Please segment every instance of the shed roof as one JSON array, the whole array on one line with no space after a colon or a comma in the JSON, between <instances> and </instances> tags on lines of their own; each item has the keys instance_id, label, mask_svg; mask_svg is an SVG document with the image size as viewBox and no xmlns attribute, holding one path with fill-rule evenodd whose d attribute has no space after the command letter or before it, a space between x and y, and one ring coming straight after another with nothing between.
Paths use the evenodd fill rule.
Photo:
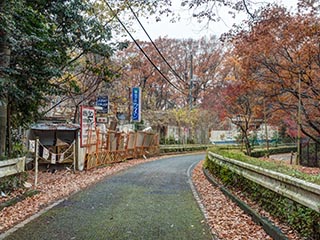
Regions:
<instances>
[{"instance_id":1,"label":"shed roof","mask_svg":"<svg viewBox=\"0 0 320 240\"><path fill-rule=\"evenodd\" d=\"M58 123L37 123L31 126L32 131L33 130L50 131L55 131L53 130L62 131L76 131L80 129L80 125L78 124L59 123Z\"/></svg>"}]
</instances>

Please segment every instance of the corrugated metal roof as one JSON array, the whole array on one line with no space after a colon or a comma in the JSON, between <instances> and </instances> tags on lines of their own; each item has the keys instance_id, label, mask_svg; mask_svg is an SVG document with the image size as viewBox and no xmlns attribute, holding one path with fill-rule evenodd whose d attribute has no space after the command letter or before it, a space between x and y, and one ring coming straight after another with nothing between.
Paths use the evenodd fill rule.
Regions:
<instances>
[{"instance_id":1,"label":"corrugated metal roof","mask_svg":"<svg viewBox=\"0 0 320 240\"><path fill-rule=\"evenodd\" d=\"M46 130L71 131L75 131L80 129L80 125L78 124L59 123L58 123L37 123L31 126L32 131L33 130L41 130L45 131Z\"/></svg>"}]
</instances>

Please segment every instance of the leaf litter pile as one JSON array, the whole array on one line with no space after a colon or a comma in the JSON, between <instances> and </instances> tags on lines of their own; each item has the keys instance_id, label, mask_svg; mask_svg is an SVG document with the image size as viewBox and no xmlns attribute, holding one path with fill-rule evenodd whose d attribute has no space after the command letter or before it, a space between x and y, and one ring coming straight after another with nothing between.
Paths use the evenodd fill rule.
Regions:
<instances>
[{"instance_id":1,"label":"leaf litter pile","mask_svg":"<svg viewBox=\"0 0 320 240\"><path fill-rule=\"evenodd\" d=\"M207 216L207 221L211 229L211 232L219 239L228 239L237 240L244 239L249 240L272 239L263 229L261 226L252 221L251 217L245 214L243 210L221 192L219 188L210 183L205 176L202 170L202 166L203 162L200 162L195 168L193 172L192 179L199 195ZM264 216L267 216L290 240L296 240L300 239L297 233L289 227L284 224L282 224L276 219L274 219L253 203L241 196L241 193L233 193L257 212Z\"/></svg>"},{"instance_id":2,"label":"leaf litter pile","mask_svg":"<svg viewBox=\"0 0 320 240\"><path fill-rule=\"evenodd\" d=\"M29 197L11 206L3 208L0 212L0 233L2 233L43 209L57 201L66 198L72 194L93 184L101 180L105 177L111 175L135 165L149 161L159 160L159 157L144 159L136 159L110 165L103 167L80 172L73 173L70 169L57 171L53 173L48 171L40 171L38 177L38 185L36 189L40 192L32 197ZM243 212L237 205L230 200L216 187L211 185L202 172L202 163L198 163L193 173L192 179L199 195L206 212L208 225L211 229L212 233L220 239L271 239L260 226L253 222L250 217ZM0 204L22 193L20 189L7 196L0 197ZM33 184L34 178L34 173L30 170L28 182ZM298 239L294 233L287 237L290 239Z\"/></svg>"}]
</instances>

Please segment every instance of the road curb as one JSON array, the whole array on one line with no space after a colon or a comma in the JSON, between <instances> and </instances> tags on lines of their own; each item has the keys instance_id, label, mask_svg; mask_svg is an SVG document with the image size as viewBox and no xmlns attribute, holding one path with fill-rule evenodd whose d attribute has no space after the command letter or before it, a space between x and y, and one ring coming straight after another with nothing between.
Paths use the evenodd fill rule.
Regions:
<instances>
[{"instance_id":1,"label":"road curb","mask_svg":"<svg viewBox=\"0 0 320 240\"><path fill-rule=\"evenodd\" d=\"M188 181L189 184L193 195L198 204L198 205L204 216L206 221L206 223L209 227L208 220L208 214L206 210L206 209L202 203L201 199L198 192L197 191L192 181L192 172L196 164L198 164L198 162L196 162L189 166L189 167L187 171ZM216 234L212 233L211 232L212 238L212 240L219 240L218 236Z\"/></svg>"},{"instance_id":2,"label":"road curb","mask_svg":"<svg viewBox=\"0 0 320 240\"><path fill-rule=\"evenodd\" d=\"M26 219L18 224L14 226L5 232L1 234L0 235L0 240L5 239L3 238L7 237L14 232L23 227L28 223L37 218L41 215L48 211L62 202L66 200L66 198L59 200L56 202L41 210L35 214Z\"/></svg>"},{"instance_id":3,"label":"road curb","mask_svg":"<svg viewBox=\"0 0 320 240\"><path fill-rule=\"evenodd\" d=\"M275 240L288 240L288 238L283 234L281 230L270 221L266 218L262 216L255 211L248 205L244 202L234 195L223 186L216 182L209 171L203 168L203 172L210 183L219 188L225 195L239 206L245 213L251 217L254 222L262 226L266 233Z\"/></svg>"}]
</instances>

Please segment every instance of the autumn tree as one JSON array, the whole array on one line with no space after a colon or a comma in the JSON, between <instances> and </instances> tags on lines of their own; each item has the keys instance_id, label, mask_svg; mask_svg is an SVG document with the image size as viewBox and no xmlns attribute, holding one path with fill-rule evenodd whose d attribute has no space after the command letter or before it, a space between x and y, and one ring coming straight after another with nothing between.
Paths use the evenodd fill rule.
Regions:
<instances>
[{"instance_id":1,"label":"autumn tree","mask_svg":"<svg viewBox=\"0 0 320 240\"><path fill-rule=\"evenodd\" d=\"M229 121L238 127L240 134L241 141L245 146L247 155L250 155L252 150L252 145L250 141L250 137L254 132L263 122L263 97L259 96L259 87L254 81L250 80L250 75L246 75L246 73L239 63L237 58L228 56L230 57L225 58L224 65L225 71L227 70L229 74L225 74L223 81L208 94L206 101L203 105L209 110L219 113L220 122Z\"/></svg>"},{"instance_id":2,"label":"autumn tree","mask_svg":"<svg viewBox=\"0 0 320 240\"><path fill-rule=\"evenodd\" d=\"M317 23L320 19L314 10L308 11L309 7L301 9L300 13L292 14L282 7L274 6L273 8L265 9L259 17L258 21L254 22L250 28L239 33L233 42L235 47L234 53L241 59L241 65L256 83L263 86L264 94L269 97L274 104L274 108L278 114L289 115L301 126L301 131L307 136L316 141L317 141L320 133L319 92L319 57L320 51L319 44L319 27ZM301 113L301 122L298 120ZM299 113L299 101L301 108Z\"/></svg>"},{"instance_id":3,"label":"autumn tree","mask_svg":"<svg viewBox=\"0 0 320 240\"><path fill-rule=\"evenodd\" d=\"M1 120L0 125L0 155L5 154L5 142L12 143L6 136L6 132L10 133L11 129L21 125L25 126L41 117L42 112L38 111L40 107L48 111L46 96L60 96L73 98L82 91L88 98L90 94L81 83L86 76L93 75L97 81L84 80L91 86L94 81L97 90L97 84L105 79L102 73L98 77L100 71L106 71L108 75L114 73L114 69L107 70L107 66L100 66L100 70L90 64L83 63L83 59L88 58L94 55L103 58L109 59L115 49L122 48L121 43L111 42L112 34L120 35L124 33L114 14L123 14L127 11L129 2L125 1L113 1L109 5L108 1L82 1L78 0L56 1L2 0L0 4L0 111ZM131 6L141 15L148 13L150 15L158 13L159 7L163 3L151 2L143 2L136 0L130 2Z\"/></svg>"},{"instance_id":4,"label":"autumn tree","mask_svg":"<svg viewBox=\"0 0 320 240\"><path fill-rule=\"evenodd\" d=\"M205 91L214 85L218 78L219 69L223 53L223 48L215 37L203 38L199 40L186 39L182 40L176 39L160 38L154 41L156 45L168 63L163 60L151 43L147 42L140 42L141 46L150 57L159 70L167 77L169 81L177 87L180 91L176 89L165 80L133 43L123 53L119 53L119 61L126 62L127 65L123 74L123 79L130 79L130 84L139 86L148 93L145 100L147 108L158 108L166 109L176 107L183 107L189 104L190 98L189 91L191 82L190 71L192 68L193 76L193 86L192 91L193 105L201 102L203 98ZM151 98L155 104L154 106L147 104L152 102ZM192 67L191 64L191 55L192 57Z\"/></svg>"},{"instance_id":5,"label":"autumn tree","mask_svg":"<svg viewBox=\"0 0 320 240\"><path fill-rule=\"evenodd\" d=\"M127 87L138 86L142 88L143 93L143 109L148 112L147 115L153 115L152 111L158 112L160 110L166 111L179 108L180 110L184 109L187 117L194 108L200 108L207 92L216 85L219 79L220 66L223 58L224 48L214 36L207 38L203 38L198 40L188 39L178 39L160 38L153 41L162 55L162 57L152 43L139 41L138 43L144 50L163 75L161 75L149 61L133 43L123 51L118 53L115 60L124 65L121 77L115 84L122 86L124 96L127 96ZM191 128L191 124L187 122L187 118L182 121L178 119L175 124ZM175 120L177 115L171 111ZM193 115L199 117L199 113ZM190 110L190 99L192 102ZM166 78L168 79L164 79L163 74Z\"/></svg>"}]
</instances>

